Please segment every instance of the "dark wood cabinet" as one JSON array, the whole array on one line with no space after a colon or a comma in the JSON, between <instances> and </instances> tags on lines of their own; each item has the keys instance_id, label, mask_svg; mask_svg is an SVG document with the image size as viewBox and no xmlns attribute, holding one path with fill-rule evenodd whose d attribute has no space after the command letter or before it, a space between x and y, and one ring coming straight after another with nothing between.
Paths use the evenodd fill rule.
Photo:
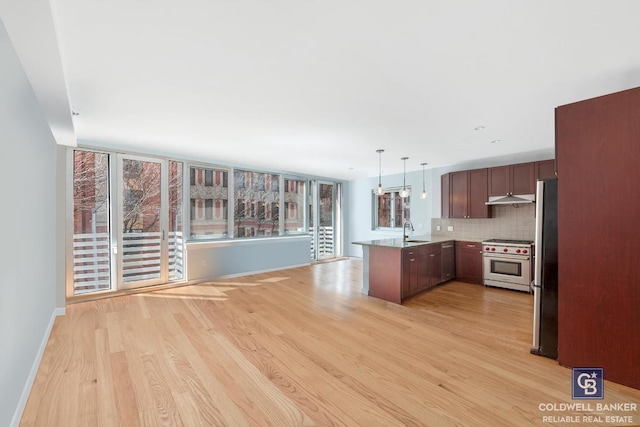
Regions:
<instances>
[{"instance_id":1,"label":"dark wood cabinet","mask_svg":"<svg viewBox=\"0 0 640 427\"><path fill-rule=\"evenodd\" d=\"M535 194L535 164L531 162L488 168L488 196L491 197L514 195Z\"/></svg>"},{"instance_id":2,"label":"dark wood cabinet","mask_svg":"<svg viewBox=\"0 0 640 427\"><path fill-rule=\"evenodd\" d=\"M490 218L490 209L485 203L487 200L487 168L449 173L447 179L441 179L443 186L443 192L442 203L448 202L449 210L448 208L449 218ZM445 181L448 181L448 194L444 186ZM445 213L444 205L441 212Z\"/></svg>"},{"instance_id":3,"label":"dark wood cabinet","mask_svg":"<svg viewBox=\"0 0 640 427\"><path fill-rule=\"evenodd\" d=\"M480 242L460 241L456 241L455 248L456 278L458 280L471 283L482 284L483 280L483 265L482 245Z\"/></svg>"},{"instance_id":4,"label":"dark wood cabinet","mask_svg":"<svg viewBox=\"0 0 640 427\"><path fill-rule=\"evenodd\" d=\"M555 159L550 159L552 160L548 160L535 162L535 177L536 181L540 179L556 178L555 171L556 164L555 163Z\"/></svg>"},{"instance_id":5,"label":"dark wood cabinet","mask_svg":"<svg viewBox=\"0 0 640 427\"><path fill-rule=\"evenodd\" d=\"M441 218L450 218L450 175L449 173L441 175Z\"/></svg>"},{"instance_id":6,"label":"dark wood cabinet","mask_svg":"<svg viewBox=\"0 0 640 427\"><path fill-rule=\"evenodd\" d=\"M468 171L461 171L459 172L454 172L449 174L449 209L449 218L466 218L468 214L468 202L469 184Z\"/></svg>"},{"instance_id":7,"label":"dark wood cabinet","mask_svg":"<svg viewBox=\"0 0 640 427\"><path fill-rule=\"evenodd\" d=\"M456 278L455 253L455 246L453 241L449 242L445 242L441 244L441 282L444 282Z\"/></svg>"},{"instance_id":8,"label":"dark wood cabinet","mask_svg":"<svg viewBox=\"0 0 640 427\"><path fill-rule=\"evenodd\" d=\"M369 246L368 277L369 295L378 298L400 304L405 299L459 276L461 280L476 283L482 283L481 244L476 242L463 242L445 241L447 242L422 244L403 248L388 246Z\"/></svg>"},{"instance_id":9,"label":"dark wood cabinet","mask_svg":"<svg viewBox=\"0 0 640 427\"><path fill-rule=\"evenodd\" d=\"M418 248L417 247L409 249L402 249L402 297L404 298L417 292L420 287L421 277L419 253Z\"/></svg>"},{"instance_id":10,"label":"dark wood cabinet","mask_svg":"<svg viewBox=\"0 0 640 427\"><path fill-rule=\"evenodd\" d=\"M536 193L536 180L555 177L556 167L555 159L541 161L515 164L489 168L454 172L441 175L441 218L490 218L492 212L490 207L485 204L489 197L500 197L510 195L530 195Z\"/></svg>"},{"instance_id":11,"label":"dark wood cabinet","mask_svg":"<svg viewBox=\"0 0 640 427\"><path fill-rule=\"evenodd\" d=\"M451 259L447 261L447 266L448 272L445 279L443 272L443 254L440 243L436 243L414 246L414 247L402 249L402 299L416 294L431 288L441 283L454 277L455 271L453 253L453 242L449 242L449 248L451 252L449 255Z\"/></svg>"},{"instance_id":12,"label":"dark wood cabinet","mask_svg":"<svg viewBox=\"0 0 640 427\"><path fill-rule=\"evenodd\" d=\"M425 285L427 289L431 288L437 285L442 282L441 271L442 271L441 246L440 244L433 244L429 245L426 259L427 263L427 270L426 275L427 279Z\"/></svg>"},{"instance_id":13,"label":"dark wood cabinet","mask_svg":"<svg viewBox=\"0 0 640 427\"><path fill-rule=\"evenodd\" d=\"M565 366L590 366L603 367L607 379L640 390L640 284L638 280L638 254L640 250L640 195L638 188L640 149L640 87L558 107L555 111L558 185L558 361Z\"/></svg>"}]
</instances>

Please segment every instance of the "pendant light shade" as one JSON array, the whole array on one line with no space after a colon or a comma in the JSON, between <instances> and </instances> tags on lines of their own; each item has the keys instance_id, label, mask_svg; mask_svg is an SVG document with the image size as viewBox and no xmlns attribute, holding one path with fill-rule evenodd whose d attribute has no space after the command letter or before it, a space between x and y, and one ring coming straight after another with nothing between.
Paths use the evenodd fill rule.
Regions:
<instances>
[{"instance_id":1,"label":"pendant light shade","mask_svg":"<svg viewBox=\"0 0 640 427\"><path fill-rule=\"evenodd\" d=\"M422 169L422 176L423 190L421 196L422 199L426 199L427 197L427 193L425 187L425 166L429 163L421 163Z\"/></svg>"},{"instance_id":2,"label":"pendant light shade","mask_svg":"<svg viewBox=\"0 0 640 427\"><path fill-rule=\"evenodd\" d=\"M401 192L400 191L400 195L403 199L409 196L409 192L407 188L406 187L406 161L409 157L402 157L401 160L403 160L403 188Z\"/></svg>"},{"instance_id":3,"label":"pendant light shade","mask_svg":"<svg viewBox=\"0 0 640 427\"><path fill-rule=\"evenodd\" d=\"M379 183L378 187L377 192L378 195L382 195L384 192L383 188L381 184L381 154L386 150L382 149L377 149L376 151L379 155Z\"/></svg>"}]
</instances>

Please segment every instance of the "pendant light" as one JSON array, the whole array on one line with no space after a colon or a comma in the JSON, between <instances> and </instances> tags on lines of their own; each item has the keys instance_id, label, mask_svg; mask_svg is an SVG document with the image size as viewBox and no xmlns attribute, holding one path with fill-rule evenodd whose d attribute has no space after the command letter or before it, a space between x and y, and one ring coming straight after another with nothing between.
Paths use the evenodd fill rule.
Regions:
<instances>
[{"instance_id":1,"label":"pendant light","mask_svg":"<svg viewBox=\"0 0 640 427\"><path fill-rule=\"evenodd\" d=\"M378 187L377 192L378 195L382 195L384 192L383 188L381 184L381 154L386 150L382 149L377 149L376 151L379 155L379 183Z\"/></svg>"},{"instance_id":2,"label":"pendant light","mask_svg":"<svg viewBox=\"0 0 640 427\"><path fill-rule=\"evenodd\" d=\"M422 199L426 199L427 197L427 193L425 189L425 166L429 163L421 163L422 168L422 172L423 190L421 196Z\"/></svg>"},{"instance_id":3,"label":"pendant light","mask_svg":"<svg viewBox=\"0 0 640 427\"><path fill-rule=\"evenodd\" d=\"M401 160L403 160L403 188L401 192L400 191L400 195L403 199L409 196L409 192L407 188L406 187L406 161L409 157L402 157Z\"/></svg>"}]
</instances>

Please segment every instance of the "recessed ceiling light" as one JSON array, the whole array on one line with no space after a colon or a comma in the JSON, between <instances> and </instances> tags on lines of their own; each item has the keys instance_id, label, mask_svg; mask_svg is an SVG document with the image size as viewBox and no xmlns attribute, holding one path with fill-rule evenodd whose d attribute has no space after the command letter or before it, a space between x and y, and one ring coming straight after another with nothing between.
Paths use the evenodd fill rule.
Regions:
<instances>
[{"instance_id":1,"label":"recessed ceiling light","mask_svg":"<svg viewBox=\"0 0 640 427\"><path fill-rule=\"evenodd\" d=\"M497 139L490 142L493 144L501 142L501 140Z\"/></svg>"},{"instance_id":2,"label":"recessed ceiling light","mask_svg":"<svg viewBox=\"0 0 640 427\"><path fill-rule=\"evenodd\" d=\"M476 131L485 129L485 126L481 125L477 126L473 129L475 130L476 130Z\"/></svg>"}]
</instances>

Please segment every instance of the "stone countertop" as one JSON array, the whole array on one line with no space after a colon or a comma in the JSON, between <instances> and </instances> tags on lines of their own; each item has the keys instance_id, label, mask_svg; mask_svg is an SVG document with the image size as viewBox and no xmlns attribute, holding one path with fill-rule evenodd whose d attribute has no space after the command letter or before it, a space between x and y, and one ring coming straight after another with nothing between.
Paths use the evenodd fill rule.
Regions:
<instances>
[{"instance_id":1,"label":"stone countertop","mask_svg":"<svg viewBox=\"0 0 640 427\"><path fill-rule=\"evenodd\" d=\"M400 249L409 247L446 242L455 240L456 239L434 236L425 235L421 236L410 236L405 243L402 238L393 238L356 242L352 242L352 244L367 246L381 247L396 248Z\"/></svg>"}]
</instances>

